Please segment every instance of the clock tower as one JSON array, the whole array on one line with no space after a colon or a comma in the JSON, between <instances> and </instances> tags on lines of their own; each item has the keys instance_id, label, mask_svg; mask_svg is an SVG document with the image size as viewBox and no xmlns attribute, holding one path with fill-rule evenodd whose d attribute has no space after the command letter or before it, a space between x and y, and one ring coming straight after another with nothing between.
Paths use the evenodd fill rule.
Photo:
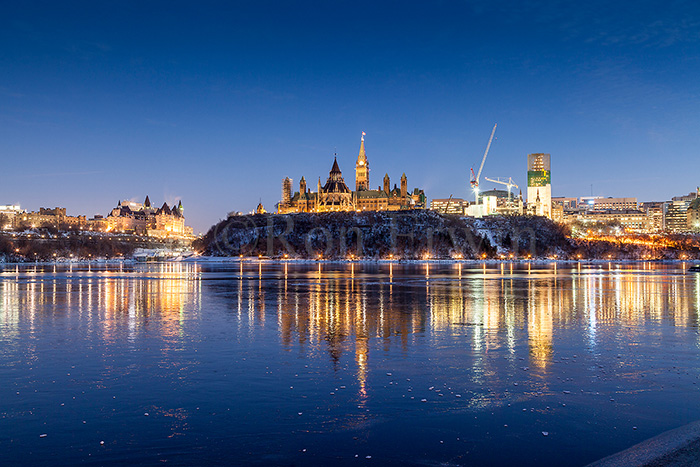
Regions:
<instances>
[{"instance_id":1,"label":"clock tower","mask_svg":"<svg viewBox=\"0 0 700 467\"><path fill-rule=\"evenodd\" d=\"M365 151L364 140L365 132L362 132L361 143L358 158L356 164L356 191L364 191L369 190L369 169L368 162Z\"/></svg>"}]
</instances>

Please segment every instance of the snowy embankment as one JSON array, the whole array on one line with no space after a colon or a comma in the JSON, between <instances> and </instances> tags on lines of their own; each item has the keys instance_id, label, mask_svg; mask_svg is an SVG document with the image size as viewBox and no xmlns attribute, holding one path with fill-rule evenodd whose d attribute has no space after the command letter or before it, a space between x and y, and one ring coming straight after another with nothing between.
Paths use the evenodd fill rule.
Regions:
<instances>
[{"instance_id":1,"label":"snowy embankment","mask_svg":"<svg viewBox=\"0 0 700 467\"><path fill-rule=\"evenodd\" d=\"M562 258L571 257L575 249L564 228L544 218L532 217L491 217L482 219L454 216L444 216L432 211L417 211L310 214L306 213L283 215L270 214L232 217L212 227L203 238L195 242L194 248L204 255L214 257L252 257L301 260L307 259L426 260L537 258Z\"/></svg>"}]
</instances>

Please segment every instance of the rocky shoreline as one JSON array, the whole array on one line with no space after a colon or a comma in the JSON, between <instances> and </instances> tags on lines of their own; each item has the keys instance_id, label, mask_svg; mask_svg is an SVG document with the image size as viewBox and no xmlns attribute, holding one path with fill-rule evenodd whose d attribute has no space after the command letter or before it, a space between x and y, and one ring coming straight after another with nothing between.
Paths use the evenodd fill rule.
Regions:
<instances>
[{"instance_id":1,"label":"rocky shoreline","mask_svg":"<svg viewBox=\"0 0 700 467\"><path fill-rule=\"evenodd\" d=\"M417 210L390 212L267 214L244 216L234 216L213 226L203 237L194 242L193 247L201 255L217 257L261 257L279 259L439 260L486 259L509 260L515 259L570 260L588 259L615 260L687 260L700 258L700 242L695 238L682 238L669 242L629 237L601 240L573 238L568 228L543 217L527 216L491 216L479 219L461 216L442 215L432 211Z\"/></svg>"}]
</instances>

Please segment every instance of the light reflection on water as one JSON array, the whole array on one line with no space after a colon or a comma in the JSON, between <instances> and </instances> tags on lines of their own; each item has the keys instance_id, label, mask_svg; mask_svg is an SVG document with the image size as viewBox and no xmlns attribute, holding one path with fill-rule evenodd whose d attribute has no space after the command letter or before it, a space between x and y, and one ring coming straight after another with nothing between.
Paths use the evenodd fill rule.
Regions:
<instances>
[{"instance_id":1,"label":"light reflection on water","mask_svg":"<svg viewBox=\"0 0 700 467\"><path fill-rule=\"evenodd\" d=\"M382 463L522 464L588 462L700 416L700 408L683 403L684 398L697 396L700 288L700 275L685 273L687 265L617 264L482 265L448 264L275 264L257 261L225 266L208 266L196 264L4 266L0 274L0 446L14 462L46 462L72 463L76 461L150 463L160 460L190 464L206 449L206 462L218 463L235 456L234 463L348 463L367 451ZM515 448L511 451L498 448L504 441ZM108 437L104 448L95 437Z\"/></svg>"}]
</instances>

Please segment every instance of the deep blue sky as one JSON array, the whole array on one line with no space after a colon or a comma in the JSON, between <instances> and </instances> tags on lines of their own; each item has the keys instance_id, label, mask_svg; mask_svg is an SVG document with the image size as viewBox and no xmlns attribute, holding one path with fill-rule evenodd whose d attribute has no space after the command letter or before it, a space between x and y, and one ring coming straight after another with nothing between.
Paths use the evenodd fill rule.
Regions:
<instances>
[{"instance_id":1,"label":"deep blue sky","mask_svg":"<svg viewBox=\"0 0 700 467\"><path fill-rule=\"evenodd\" d=\"M280 198L281 178L306 176L310 186L329 175L335 147L347 183L354 186L354 167L361 131L365 131L373 188L388 171L394 184L404 171L411 187L423 187L429 198L468 197L468 168L478 166L494 122L499 128L483 173L490 177L511 177L524 186L527 153L551 152L553 196L577 196L596 195L662 200L692 191L700 181L700 8L694 2L536 1L373 2L341 1L294 2L257 0L242 2L30 2L5 2L0 19L0 203L18 203L31 210L44 206L66 206L70 214L107 214L119 199L183 200L188 222L201 232L232 210L251 211L260 199L269 210Z\"/></svg>"}]
</instances>

